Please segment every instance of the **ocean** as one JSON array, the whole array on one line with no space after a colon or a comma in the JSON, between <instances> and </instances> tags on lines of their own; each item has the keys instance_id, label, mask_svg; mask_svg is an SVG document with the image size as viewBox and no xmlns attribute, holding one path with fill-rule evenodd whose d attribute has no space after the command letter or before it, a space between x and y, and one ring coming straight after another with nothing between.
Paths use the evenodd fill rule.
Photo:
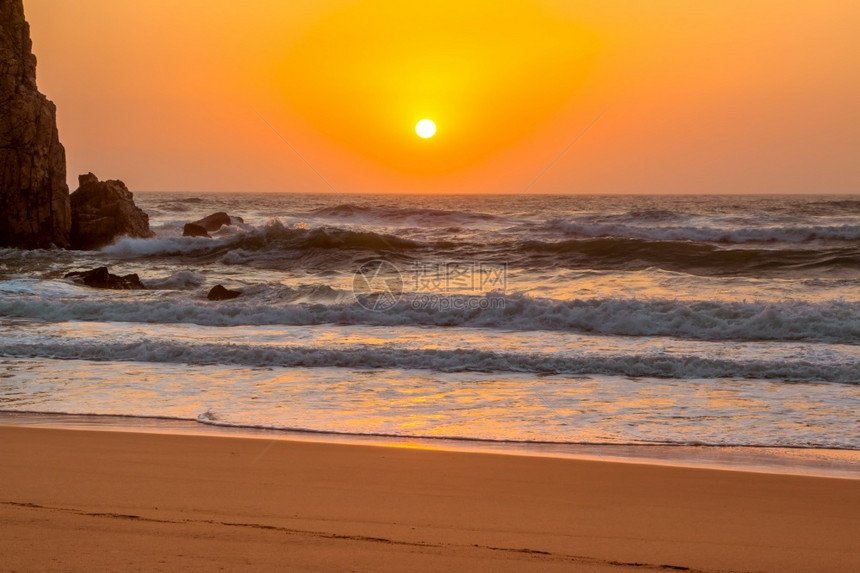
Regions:
<instances>
[{"instance_id":1,"label":"ocean","mask_svg":"<svg viewBox=\"0 0 860 573\"><path fill-rule=\"evenodd\" d=\"M539 448L564 444L765 447L860 450L860 196L461 196L137 193L134 200L149 214L156 239L123 239L97 252L0 249L0 411L122 417L126 420L184 420L197 424L336 435L458 440ZM138 273L148 290L115 291L91 289L62 278L67 272L106 266L115 274ZM183 225L219 210L245 219L206 238L180 236ZM243 292L234 300L210 302L205 295L217 283Z\"/></svg>"}]
</instances>

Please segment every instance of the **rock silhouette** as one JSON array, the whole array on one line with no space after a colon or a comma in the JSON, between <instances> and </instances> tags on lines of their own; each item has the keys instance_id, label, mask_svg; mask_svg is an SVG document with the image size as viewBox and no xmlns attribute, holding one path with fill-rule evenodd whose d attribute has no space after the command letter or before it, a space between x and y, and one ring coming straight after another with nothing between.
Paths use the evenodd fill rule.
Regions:
<instances>
[{"instance_id":1,"label":"rock silhouette","mask_svg":"<svg viewBox=\"0 0 860 573\"><path fill-rule=\"evenodd\" d=\"M66 181L65 151L58 138L55 105L38 91L36 83L36 59L33 53L28 24L25 19L22 0L0 0L0 118L0 247L39 248L69 246L71 223L69 193Z\"/></svg>"},{"instance_id":2,"label":"rock silhouette","mask_svg":"<svg viewBox=\"0 0 860 573\"><path fill-rule=\"evenodd\" d=\"M207 298L214 301L228 300L236 298L242 294L241 292L227 289L220 284L213 287L208 293Z\"/></svg>"},{"instance_id":3,"label":"rock silhouette","mask_svg":"<svg viewBox=\"0 0 860 573\"><path fill-rule=\"evenodd\" d=\"M212 214L197 221L192 222L191 224L201 227L208 232L215 232L225 225L230 225L244 222L241 217L230 216L224 212L218 212Z\"/></svg>"},{"instance_id":4,"label":"rock silhouette","mask_svg":"<svg viewBox=\"0 0 860 573\"><path fill-rule=\"evenodd\" d=\"M100 267L87 271L69 272L64 277L93 288L123 290L132 290L145 289L137 274L131 274L123 276L116 275L109 273L108 267Z\"/></svg>"},{"instance_id":5,"label":"rock silhouette","mask_svg":"<svg viewBox=\"0 0 860 573\"><path fill-rule=\"evenodd\" d=\"M188 223L184 225L183 232L183 236L198 237L202 237L211 238L211 237L205 228L195 223Z\"/></svg>"},{"instance_id":6,"label":"rock silhouette","mask_svg":"<svg viewBox=\"0 0 860 573\"><path fill-rule=\"evenodd\" d=\"M71 196L72 222L70 239L72 248L80 250L97 249L111 243L120 236L147 238L155 235L149 228L149 216L134 204L133 195L122 181L116 180L101 181L92 173L79 176L79 187Z\"/></svg>"}]
</instances>

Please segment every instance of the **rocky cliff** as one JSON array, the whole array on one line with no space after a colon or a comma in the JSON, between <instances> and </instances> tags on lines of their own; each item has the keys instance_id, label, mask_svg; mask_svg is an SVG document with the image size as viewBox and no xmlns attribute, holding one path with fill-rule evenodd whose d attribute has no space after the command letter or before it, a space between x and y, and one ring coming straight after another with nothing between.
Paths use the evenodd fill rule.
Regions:
<instances>
[{"instance_id":1,"label":"rocky cliff","mask_svg":"<svg viewBox=\"0 0 860 573\"><path fill-rule=\"evenodd\" d=\"M58 138L55 105L37 90L35 74L36 62L29 34L29 26L25 20L22 0L0 0L0 247L38 248L51 246L68 247L71 223L69 193L65 176L65 151Z\"/></svg>"}]
</instances>

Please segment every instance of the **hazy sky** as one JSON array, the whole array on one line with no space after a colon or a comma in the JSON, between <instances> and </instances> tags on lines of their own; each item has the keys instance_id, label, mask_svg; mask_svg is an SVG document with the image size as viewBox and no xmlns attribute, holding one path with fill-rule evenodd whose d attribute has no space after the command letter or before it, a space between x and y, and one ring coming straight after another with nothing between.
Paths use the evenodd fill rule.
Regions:
<instances>
[{"instance_id":1,"label":"hazy sky","mask_svg":"<svg viewBox=\"0 0 860 573\"><path fill-rule=\"evenodd\" d=\"M438 0L433 2L312 0L24 0L38 62L38 85L58 106L60 137L66 148L71 189L82 171L124 180L132 190L245 191L328 191L325 186L267 123L300 152L340 192L520 192L597 117L601 117L530 191L539 193L860 193L860 3L856 0L724 0L716 3L681 0L505 0ZM425 141L415 136L414 124L425 116L437 122L438 135Z\"/></svg>"}]
</instances>

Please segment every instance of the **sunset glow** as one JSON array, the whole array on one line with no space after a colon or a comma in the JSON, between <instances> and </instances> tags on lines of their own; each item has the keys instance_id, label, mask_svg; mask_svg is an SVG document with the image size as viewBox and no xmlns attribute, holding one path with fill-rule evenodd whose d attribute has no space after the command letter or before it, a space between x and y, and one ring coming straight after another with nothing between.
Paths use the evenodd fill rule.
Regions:
<instances>
[{"instance_id":1,"label":"sunset glow","mask_svg":"<svg viewBox=\"0 0 860 573\"><path fill-rule=\"evenodd\" d=\"M692 3L670 0L655 3L569 2L533 0L414 3L384 0L257 1L213 3L202 0L25 0L39 63L39 86L58 104L60 135L68 150L70 179L91 169L127 181L134 190L330 191L257 115L257 111L341 192L519 192L600 113L607 113L529 192L604 193L850 192L860 181L855 164L860 138L860 78L850 72L860 51L860 5L853 1ZM420 118L432 118L445 134L430 146L410 129Z\"/></svg>"}]
</instances>

